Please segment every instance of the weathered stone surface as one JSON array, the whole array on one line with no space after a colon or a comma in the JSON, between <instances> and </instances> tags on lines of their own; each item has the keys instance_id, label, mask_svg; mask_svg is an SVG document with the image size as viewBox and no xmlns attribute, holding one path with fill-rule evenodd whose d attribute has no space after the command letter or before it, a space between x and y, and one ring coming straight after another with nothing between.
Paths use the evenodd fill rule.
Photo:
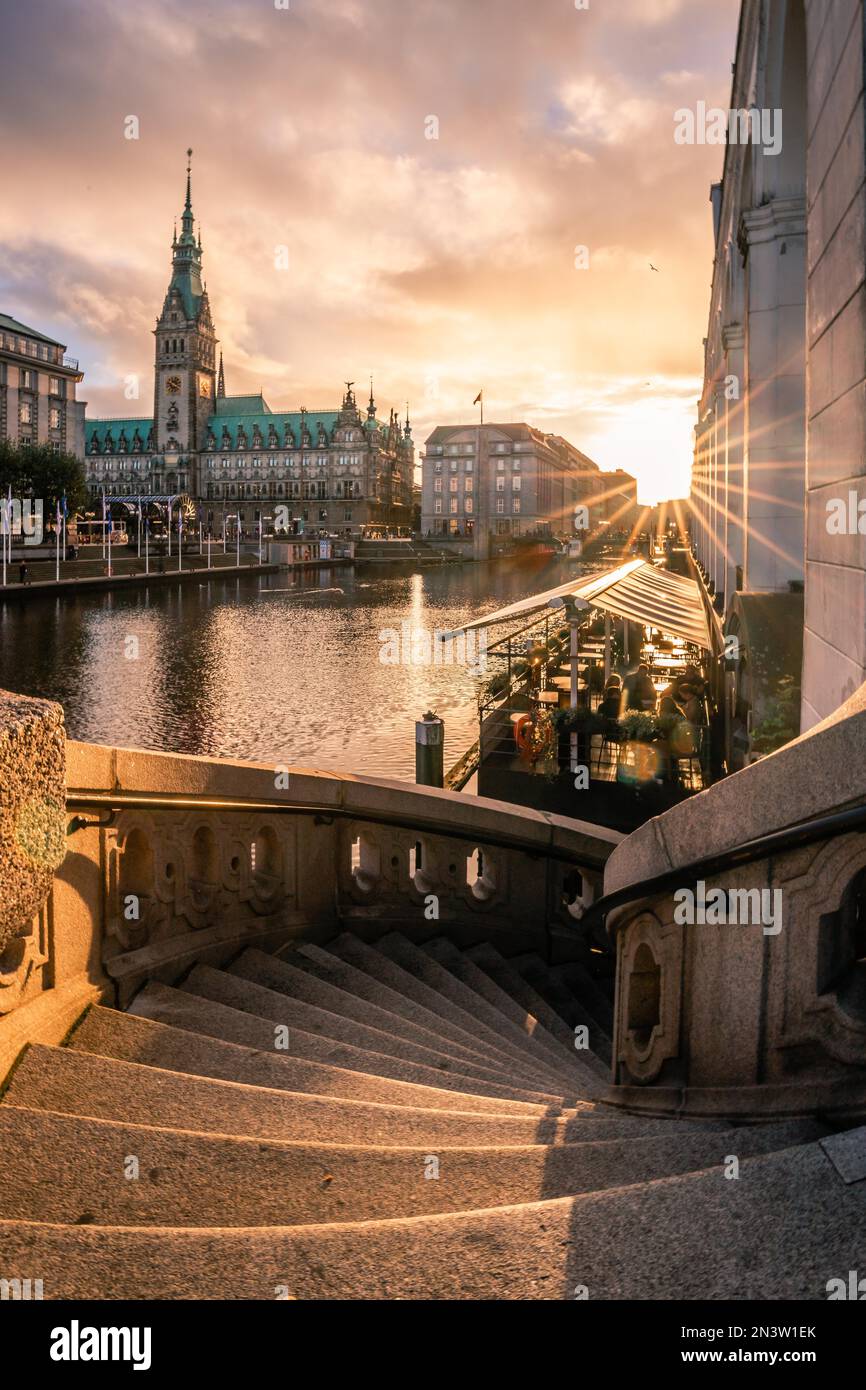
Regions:
<instances>
[{"instance_id":1,"label":"weathered stone surface","mask_svg":"<svg viewBox=\"0 0 866 1390\"><path fill-rule=\"evenodd\" d=\"M55 869L62 863L66 852L64 824L65 771L63 713L60 705L0 691L0 886L0 955L29 923L47 898Z\"/></svg>"}]
</instances>

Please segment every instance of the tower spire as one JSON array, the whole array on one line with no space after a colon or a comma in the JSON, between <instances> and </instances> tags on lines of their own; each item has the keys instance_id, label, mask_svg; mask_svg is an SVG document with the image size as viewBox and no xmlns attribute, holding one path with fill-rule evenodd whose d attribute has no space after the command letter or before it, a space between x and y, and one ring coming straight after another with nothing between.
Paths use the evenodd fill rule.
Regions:
<instances>
[{"instance_id":1,"label":"tower spire","mask_svg":"<svg viewBox=\"0 0 866 1390\"><path fill-rule=\"evenodd\" d=\"M220 354L218 375L217 396L220 397L225 397L225 386L223 362L223 355L221 350Z\"/></svg>"},{"instance_id":2,"label":"tower spire","mask_svg":"<svg viewBox=\"0 0 866 1390\"><path fill-rule=\"evenodd\" d=\"M182 219L183 234L194 240L194 221L191 200L191 166L192 148L187 148L187 162L186 199Z\"/></svg>"}]
</instances>

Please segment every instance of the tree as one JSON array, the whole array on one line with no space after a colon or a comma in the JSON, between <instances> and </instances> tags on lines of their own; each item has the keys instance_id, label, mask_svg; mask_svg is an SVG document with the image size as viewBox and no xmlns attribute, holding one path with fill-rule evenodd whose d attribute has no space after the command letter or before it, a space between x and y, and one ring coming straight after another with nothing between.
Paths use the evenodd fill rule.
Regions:
<instances>
[{"instance_id":1,"label":"tree","mask_svg":"<svg viewBox=\"0 0 866 1390\"><path fill-rule=\"evenodd\" d=\"M45 516L49 518L55 513L56 505L65 495L69 514L82 507L88 499L83 463L71 453L55 453L50 445L18 446L7 440L0 440L0 496L7 497L10 488L13 497L31 497L42 499Z\"/></svg>"},{"instance_id":2,"label":"tree","mask_svg":"<svg viewBox=\"0 0 866 1390\"><path fill-rule=\"evenodd\" d=\"M800 685L794 676L785 675L778 680L774 695L768 700L763 719L753 730L751 747L752 755L763 756L776 750L798 736L800 729Z\"/></svg>"}]
</instances>

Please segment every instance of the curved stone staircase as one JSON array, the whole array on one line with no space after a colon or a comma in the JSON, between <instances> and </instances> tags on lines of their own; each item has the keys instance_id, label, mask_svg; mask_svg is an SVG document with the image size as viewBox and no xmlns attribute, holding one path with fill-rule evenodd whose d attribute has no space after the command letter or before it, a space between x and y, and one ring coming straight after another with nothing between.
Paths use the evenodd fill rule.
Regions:
<instances>
[{"instance_id":1,"label":"curved stone staircase","mask_svg":"<svg viewBox=\"0 0 866 1390\"><path fill-rule=\"evenodd\" d=\"M250 948L222 969L199 963L175 987L151 981L124 1013L100 1006L90 1008L61 1047L27 1047L9 1077L0 1110L0 1278L42 1279L45 1298L302 1299L824 1298L827 1280L856 1268L866 1230L863 1129L834 1135L812 1118L734 1129L724 1122L646 1118L605 1107L613 1013L605 991L577 963L550 969L536 956L507 960L489 943L461 951L442 935L420 947L395 931L371 945L347 932L323 946L297 941L274 956ZM589 1029L590 1049L573 1046L577 1024Z\"/></svg>"}]
</instances>

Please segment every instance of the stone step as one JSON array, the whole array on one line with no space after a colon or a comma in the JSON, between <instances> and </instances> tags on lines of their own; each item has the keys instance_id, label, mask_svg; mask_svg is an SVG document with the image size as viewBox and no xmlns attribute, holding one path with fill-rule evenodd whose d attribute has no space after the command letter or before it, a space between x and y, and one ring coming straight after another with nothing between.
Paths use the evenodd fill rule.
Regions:
<instances>
[{"instance_id":1,"label":"stone step","mask_svg":"<svg viewBox=\"0 0 866 1390\"><path fill-rule=\"evenodd\" d=\"M448 1013L450 1017L476 1020L476 1027L485 1029L485 1035L495 1038L508 1031L503 1017L436 962L398 933L392 932L378 940L373 948L348 935L341 936L328 947L379 978L386 978L409 997L428 1002L428 1006ZM556 1075L571 1078L586 1098L594 1098L602 1093L604 1085L593 1069L573 1059L567 1049L562 1049L563 1058Z\"/></svg>"},{"instance_id":2,"label":"stone step","mask_svg":"<svg viewBox=\"0 0 866 1390\"><path fill-rule=\"evenodd\" d=\"M471 1047L483 1056L494 1056L494 1048L485 1041L480 1041L475 1034L444 1017L441 1008L436 1012L409 998L326 949L312 943L299 943L292 952L279 952L280 956L358 996L417 1022L428 1028L438 1030L443 1039L450 1039ZM496 1053L500 1057L504 1052L522 1067L526 1064L527 1051L524 1039L513 1040L508 1034L502 1033ZM543 1064L547 1060L541 1053L537 1059ZM554 1071L558 1069L560 1059L557 1055ZM536 1053L530 1048L529 1056L534 1057Z\"/></svg>"},{"instance_id":3,"label":"stone step","mask_svg":"<svg viewBox=\"0 0 866 1390\"><path fill-rule=\"evenodd\" d=\"M441 937L424 943L423 950L494 1008L517 1030L523 1033L552 1056L561 1057L563 1041L556 1038L532 1015L490 978L477 964L445 938ZM599 1032L593 1021L590 1032L590 1049L580 1053L581 1061L596 1072L599 1077L609 1081L610 1075L610 1043ZM608 1064L603 1061L606 1049Z\"/></svg>"},{"instance_id":4,"label":"stone step","mask_svg":"<svg viewBox=\"0 0 866 1390\"><path fill-rule=\"evenodd\" d=\"M575 1036L573 1031L557 1012L527 980L489 942L480 947L472 948L469 957L501 988L541 1021L550 1033L564 1046L574 1047Z\"/></svg>"},{"instance_id":5,"label":"stone step","mask_svg":"<svg viewBox=\"0 0 866 1390\"><path fill-rule=\"evenodd\" d=\"M561 1144L594 1138L651 1137L690 1132L717 1132L723 1127L716 1121L677 1122L588 1109L567 1111L559 1115L522 1117L399 1107L277 1090L174 1072L73 1050L34 1045L27 1050L13 1074L4 1098L11 1105L137 1124L254 1138L366 1144L467 1143L474 1145Z\"/></svg>"},{"instance_id":6,"label":"stone step","mask_svg":"<svg viewBox=\"0 0 866 1390\"><path fill-rule=\"evenodd\" d=\"M612 1053L611 1035L598 1024L591 1008L587 1008L583 1002L555 969L548 966L541 956L536 954L527 954L520 957L510 957L507 961L548 1004L572 1031L576 1025L587 1026L591 1050L606 1063L609 1072Z\"/></svg>"},{"instance_id":7,"label":"stone step","mask_svg":"<svg viewBox=\"0 0 866 1390\"><path fill-rule=\"evenodd\" d=\"M375 1077L435 1088L452 1093L462 1105L463 1095L471 1094L474 1102L482 1097L491 1106L510 1112L515 1103L558 1109L565 1103L565 1095L498 1084L418 1064L315 1034L293 1027L290 1031L288 1056L327 1064ZM129 1007L129 1014L162 1022L192 1032L256 1048L265 1054L274 1054L275 1034L273 1021L157 982L150 982L135 998Z\"/></svg>"},{"instance_id":8,"label":"stone step","mask_svg":"<svg viewBox=\"0 0 866 1390\"><path fill-rule=\"evenodd\" d=\"M71 1049L164 1069L267 1088L396 1106L536 1117L558 1113L555 1107L516 1101L511 1102L403 1082L304 1059L280 1052L276 1053L190 1032L170 1025L95 1005L89 1010L65 1045ZM191 998L180 993L182 1001Z\"/></svg>"},{"instance_id":9,"label":"stone step","mask_svg":"<svg viewBox=\"0 0 866 1390\"><path fill-rule=\"evenodd\" d=\"M499 1069L451 1057L445 1049L435 1049L393 1036L381 1028L375 1028L208 966L197 965L182 986L185 991L268 1018L291 1029L297 1027L357 1046L436 1069L442 1072L455 1071L484 1081L525 1086L527 1082L520 1077L513 1081L506 1060Z\"/></svg>"},{"instance_id":10,"label":"stone step","mask_svg":"<svg viewBox=\"0 0 866 1390\"><path fill-rule=\"evenodd\" d=\"M42 1277L46 1298L171 1299L258 1299L517 1300L571 1299L745 1300L826 1299L827 1281L859 1267L866 1238L866 1205L861 1183L845 1185L817 1142L744 1161L738 1180L726 1179L718 1167L663 1180L577 1196L459 1214L275 1229L138 1229L0 1222L0 1269L5 1278Z\"/></svg>"},{"instance_id":11,"label":"stone step","mask_svg":"<svg viewBox=\"0 0 866 1390\"><path fill-rule=\"evenodd\" d=\"M492 1030L503 1027L503 1016L488 1001L464 984L427 953L398 933L390 933L377 944L379 949L456 1004L483 1017ZM584 1078L590 1075L597 1086L602 1080L597 1069L578 1057L573 1046L574 1037L557 1019L558 1027L551 1027L550 1023L528 1004L526 1009L537 1017L556 1041L562 1044L561 1052L570 1074L575 1073Z\"/></svg>"},{"instance_id":12,"label":"stone step","mask_svg":"<svg viewBox=\"0 0 866 1390\"><path fill-rule=\"evenodd\" d=\"M613 1035L613 1008L612 997L613 981L610 982L610 993L606 992L602 982L595 980L581 961L568 961L546 969L548 978L564 985L572 997L579 999L582 1006L595 1020L598 1026L610 1039ZM525 967L534 974L541 958L532 952L525 955L509 958L513 967L523 974Z\"/></svg>"},{"instance_id":13,"label":"stone step","mask_svg":"<svg viewBox=\"0 0 866 1390\"><path fill-rule=\"evenodd\" d=\"M93 1119L5 1105L0 1106L0 1218L107 1226L284 1226L399 1219L520 1204L613 1187L720 1164L735 1143L742 1157L803 1138L804 1125L777 1126L773 1135L758 1129L646 1140L517 1147L444 1147L434 1154L427 1145L405 1147L273 1142Z\"/></svg>"},{"instance_id":14,"label":"stone step","mask_svg":"<svg viewBox=\"0 0 866 1390\"><path fill-rule=\"evenodd\" d=\"M506 1057L502 1050L484 1049L483 1044L474 1049L467 1043L456 1042L449 1036L435 1031L436 1019L414 1021L403 1015L360 997L328 981L322 980L295 967L289 957L277 958L255 949L247 949L228 969L228 973L385 1033L395 1039L401 1038L449 1057L454 1068L460 1070L465 1063L499 1076L505 1065L513 1079L521 1079L527 1084L536 1084L542 1075L541 1069L533 1070L523 1057Z\"/></svg>"}]
</instances>

